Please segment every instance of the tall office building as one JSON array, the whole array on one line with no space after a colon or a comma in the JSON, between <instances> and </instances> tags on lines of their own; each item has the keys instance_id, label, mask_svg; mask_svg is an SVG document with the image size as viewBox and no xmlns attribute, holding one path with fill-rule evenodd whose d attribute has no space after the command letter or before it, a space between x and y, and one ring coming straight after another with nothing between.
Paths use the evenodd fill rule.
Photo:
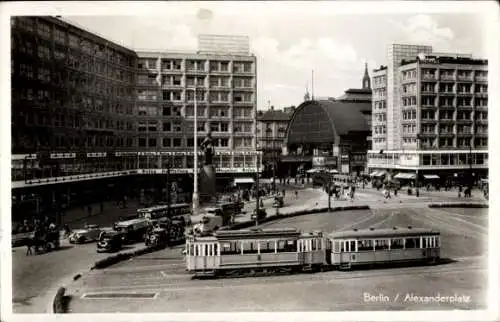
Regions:
<instances>
[{"instance_id":1,"label":"tall office building","mask_svg":"<svg viewBox=\"0 0 500 322\"><path fill-rule=\"evenodd\" d=\"M486 177L488 165L487 136L487 60L475 59L470 55L458 54L430 54L430 47L422 46L392 45L389 50L389 64L373 71L373 117L372 121L373 149L368 156L368 167L373 170L383 170L402 179L466 181ZM384 171L371 171L375 175L383 175Z\"/></svg>"},{"instance_id":2,"label":"tall office building","mask_svg":"<svg viewBox=\"0 0 500 322\"><path fill-rule=\"evenodd\" d=\"M216 156L214 162L220 172L227 172L249 170L256 167L256 143L255 139L256 121L256 57L251 55L236 55L229 53L207 54L195 53L138 52L137 106L138 150L157 151L176 151L183 152L175 157L175 169L193 169L194 123L194 112L195 92L197 100L197 113L198 147L210 130L215 143Z\"/></svg>"},{"instance_id":3,"label":"tall office building","mask_svg":"<svg viewBox=\"0 0 500 322\"><path fill-rule=\"evenodd\" d=\"M64 20L52 17L15 17L11 19L12 71L12 177L13 213L26 215L54 210L56 206L99 202L103 199L144 196L149 190L155 199L165 198L167 182L179 182L176 192L188 195L192 188L194 161L193 113L195 87L198 98L198 142L211 130L216 145L214 161L218 175L222 176L221 184L226 184L236 176L251 176L256 172L257 156L255 137L256 125L256 58L248 52L248 37L212 36L206 35L200 38L200 51L193 53L138 53ZM215 41L214 48L208 48L211 40Z\"/></svg>"}]
</instances>

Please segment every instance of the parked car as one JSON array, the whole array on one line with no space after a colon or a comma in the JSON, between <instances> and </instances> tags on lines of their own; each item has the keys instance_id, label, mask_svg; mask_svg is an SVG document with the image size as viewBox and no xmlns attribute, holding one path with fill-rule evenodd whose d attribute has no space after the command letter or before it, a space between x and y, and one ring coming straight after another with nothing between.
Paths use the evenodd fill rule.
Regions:
<instances>
[{"instance_id":1,"label":"parked car","mask_svg":"<svg viewBox=\"0 0 500 322\"><path fill-rule=\"evenodd\" d=\"M257 210L255 209L252 214L251 216L251 220L262 220L266 218L267 217L267 213L265 209L260 208L257 217Z\"/></svg>"},{"instance_id":2,"label":"parked car","mask_svg":"<svg viewBox=\"0 0 500 322\"><path fill-rule=\"evenodd\" d=\"M72 231L68 238L70 243L74 244L75 243L84 243L88 242L97 241L99 238L99 236L102 231L99 226L100 225L85 225L83 229L79 229L75 230Z\"/></svg>"},{"instance_id":3,"label":"parked car","mask_svg":"<svg viewBox=\"0 0 500 322\"><path fill-rule=\"evenodd\" d=\"M114 252L119 251L122 247L124 241L125 235L126 234L118 232L112 231L103 232L101 238L97 244L97 251L98 253L103 252Z\"/></svg>"}]
</instances>

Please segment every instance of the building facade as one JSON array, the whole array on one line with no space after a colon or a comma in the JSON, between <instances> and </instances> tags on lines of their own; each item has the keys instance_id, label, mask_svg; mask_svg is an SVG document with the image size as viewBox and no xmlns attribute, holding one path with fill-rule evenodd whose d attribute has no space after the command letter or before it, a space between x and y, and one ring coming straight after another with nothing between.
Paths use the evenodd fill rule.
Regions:
<instances>
[{"instance_id":1,"label":"building facade","mask_svg":"<svg viewBox=\"0 0 500 322\"><path fill-rule=\"evenodd\" d=\"M307 169L313 167L324 167L335 169L340 173L358 175L366 172L367 158L367 151L371 149L371 137L370 133L372 117L372 108L371 104L372 96L371 81L368 71L367 63L362 80L362 87L358 89L347 89L342 96L335 98L328 98L305 101L296 109L291 117L287 130L283 152L281 159L285 173L289 175L295 175L299 169ZM309 98L308 92L303 98Z\"/></svg>"},{"instance_id":2,"label":"building facade","mask_svg":"<svg viewBox=\"0 0 500 322\"><path fill-rule=\"evenodd\" d=\"M198 143L211 131L216 147L214 161L217 173L224 177L231 177L246 172L255 173L258 156L255 139L256 123L256 57L243 51L242 38L236 38L238 53L216 52L181 53L135 52L61 19L49 17L16 17L11 20L12 43L12 179L13 195L20 194L18 201L28 194L37 196L37 204L53 202L62 194L70 197L71 183L81 183L85 188L71 186L74 191L84 189L88 192L97 179L104 180L98 186L125 186L116 180L126 180L129 186L141 186L135 180L141 181L147 189L157 180L156 190L165 190L165 173L191 180L194 166L194 96L196 91L198 112ZM225 37L221 49L232 48ZM45 190L51 190L46 197ZM121 191L116 194L129 194Z\"/></svg>"},{"instance_id":3,"label":"building facade","mask_svg":"<svg viewBox=\"0 0 500 322\"><path fill-rule=\"evenodd\" d=\"M280 174L281 169L279 160L284 142L287 128L292 115L295 110L294 106L286 108L282 110L277 110L272 106L268 111L259 111L259 114L257 118L257 135L258 145L263 154L263 168L264 176L271 176L276 173Z\"/></svg>"},{"instance_id":4,"label":"building facade","mask_svg":"<svg viewBox=\"0 0 500 322\"><path fill-rule=\"evenodd\" d=\"M368 167L374 170L386 170L396 177L423 180L432 178L442 181L451 181L466 177L476 179L487 177L488 161L487 78L488 68L486 60L472 58L468 55L440 54L441 55L418 53L413 56L402 59L395 70L384 66L374 71L373 78L373 118L372 122L373 148L368 155ZM417 50L426 47L415 46ZM392 87L392 98L389 92Z\"/></svg>"},{"instance_id":5,"label":"building facade","mask_svg":"<svg viewBox=\"0 0 500 322\"><path fill-rule=\"evenodd\" d=\"M193 150L194 146L194 107L196 94L198 145L202 142L205 136L210 132L214 141L216 153L214 161L219 173L236 171L243 172L253 172L256 167L256 143L255 139L256 119L256 60L254 56L193 54L175 53L139 52L137 78L136 100L138 116L138 148L150 152L158 152L165 151L182 152L174 157L174 167L187 170L193 168L194 162ZM166 169L167 158L161 158L161 154L154 157L154 163L163 162L161 168Z\"/></svg>"}]
</instances>

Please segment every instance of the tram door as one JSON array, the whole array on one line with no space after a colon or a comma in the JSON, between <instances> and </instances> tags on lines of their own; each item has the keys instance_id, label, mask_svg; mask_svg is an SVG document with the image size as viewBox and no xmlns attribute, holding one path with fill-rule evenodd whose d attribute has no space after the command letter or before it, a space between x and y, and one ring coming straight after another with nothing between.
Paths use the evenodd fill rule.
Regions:
<instances>
[{"instance_id":1,"label":"tram door","mask_svg":"<svg viewBox=\"0 0 500 322\"><path fill-rule=\"evenodd\" d=\"M350 253L349 255L350 249L350 242L346 240L341 240L340 243L340 264L346 264L350 262Z\"/></svg>"}]
</instances>

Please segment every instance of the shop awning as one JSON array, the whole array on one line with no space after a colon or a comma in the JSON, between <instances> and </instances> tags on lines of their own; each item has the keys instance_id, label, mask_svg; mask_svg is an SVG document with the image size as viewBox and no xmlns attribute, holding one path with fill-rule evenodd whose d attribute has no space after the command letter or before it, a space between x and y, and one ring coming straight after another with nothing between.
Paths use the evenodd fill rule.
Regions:
<instances>
[{"instance_id":1,"label":"shop awning","mask_svg":"<svg viewBox=\"0 0 500 322\"><path fill-rule=\"evenodd\" d=\"M415 179L416 177L417 176L413 173L399 173L394 176L394 179Z\"/></svg>"},{"instance_id":2,"label":"shop awning","mask_svg":"<svg viewBox=\"0 0 500 322\"><path fill-rule=\"evenodd\" d=\"M373 172L369 175L372 177L380 177L386 174L386 172L384 171L377 171Z\"/></svg>"},{"instance_id":3,"label":"shop awning","mask_svg":"<svg viewBox=\"0 0 500 322\"><path fill-rule=\"evenodd\" d=\"M339 172L335 169L331 169L327 171L330 173L337 173Z\"/></svg>"},{"instance_id":4,"label":"shop awning","mask_svg":"<svg viewBox=\"0 0 500 322\"><path fill-rule=\"evenodd\" d=\"M424 175L422 176L426 179L437 179L441 178L437 175L433 174L426 174L428 175Z\"/></svg>"},{"instance_id":5,"label":"shop awning","mask_svg":"<svg viewBox=\"0 0 500 322\"><path fill-rule=\"evenodd\" d=\"M249 184L254 183L254 179L252 178L235 178L235 179L234 183L237 184Z\"/></svg>"}]
</instances>

